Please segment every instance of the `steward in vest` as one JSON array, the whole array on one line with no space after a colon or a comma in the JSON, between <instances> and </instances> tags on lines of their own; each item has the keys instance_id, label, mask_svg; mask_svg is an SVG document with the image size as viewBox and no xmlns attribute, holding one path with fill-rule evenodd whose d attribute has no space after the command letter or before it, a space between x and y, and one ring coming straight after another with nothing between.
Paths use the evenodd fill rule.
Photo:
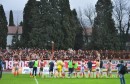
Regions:
<instances>
[{"instance_id":1,"label":"steward in vest","mask_svg":"<svg viewBox=\"0 0 130 84\"><path fill-rule=\"evenodd\" d=\"M70 76L73 72L74 69L73 64L73 58L71 58L68 63L68 67L69 71L68 69L69 73L69 78Z\"/></svg>"},{"instance_id":2,"label":"steward in vest","mask_svg":"<svg viewBox=\"0 0 130 84\"><path fill-rule=\"evenodd\" d=\"M38 62L37 58L34 62L33 69L33 74L32 74L34 78L34 72L36 77L37 72Z\"/></svg>"}]
</instances>

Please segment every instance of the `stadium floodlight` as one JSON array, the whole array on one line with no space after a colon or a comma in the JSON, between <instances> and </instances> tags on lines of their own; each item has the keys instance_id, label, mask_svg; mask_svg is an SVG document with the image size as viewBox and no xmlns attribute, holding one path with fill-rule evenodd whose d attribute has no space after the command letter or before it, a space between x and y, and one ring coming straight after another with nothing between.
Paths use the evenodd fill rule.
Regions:
<instances>
[{"instance_id":1,"label":"stadium floodlight","mask_svg":"<svg viewBox=\"0 0 130 84\"><path fill-rule=\"evenodd\" d=\"M42 1L40 0L35 0L38 1Z\"/></svg>"}]
</instances>

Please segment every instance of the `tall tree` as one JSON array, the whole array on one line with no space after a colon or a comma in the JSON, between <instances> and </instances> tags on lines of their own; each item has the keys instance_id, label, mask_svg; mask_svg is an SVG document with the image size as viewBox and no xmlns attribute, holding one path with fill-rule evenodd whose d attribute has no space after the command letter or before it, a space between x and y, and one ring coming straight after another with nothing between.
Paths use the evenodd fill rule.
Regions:
<instances>
[{"instance_id":1,"label":"tall tree","mask_svg":"<svg viewBox=\"0 0 130 84\"><path fill-rule=\"evenodd\" d=\"M8 29L7 28L7 22L4 10L2 5L0 3L0 47L2 48L6 48L6 41Z\"/></svg>"},{"instance_id":2,"label":"tall tree","mask_svg":"<svg viewBox=\"0 0 130 84\"><path fill-rule=\"evenodd\" d=\"M9 20L9 26L15 26L14 21L13 15L13 11L11 10L10 9Z\"/></svg>"},{"instance_id":3,"label":"tall tree","mask_svg":"<svg viewBox=\"0 0 130 84\"><path fill-rule=\"evenodd\" d=\"M75 31L78 31L81 26L78 23L78 21L76 17L70 9L69 0L41 0L39 3L35 2L35 3L30 11L26 11L25 14L25 15L30 14L31 18L29 18L27 19L27 15L25 19L24 19L26 23L27 20L32 24L28 24L28 26L31 26L26 28L31 28L31 30L25 33L27 34L23 36L26 36L28 33L28 36L27 43L29 47L45 48L49 49L52 47L48 47L47 44L52 44L47 42L49 42L54 41L55 45L55 49L63 49L74 48L74 44L76 46L75 44L76 34L79 34ZM26 5L25 10L27 7ZM28 9L29 10L31 7ZM82 29L81 32L82 34ZM79 46L78 44L77 46ZM24 27L24 24L23 25Z\"/></svg>"},{"instance_id":4,"label":"tall tree","mask_svg":"<svg viewBox=\"0 0 130 84\"><path fill-rule=\"evenodd\" d=\"M94 49L117 49L115 50L119 49L119 42L120 44L117 34L117 29L116 31L114 20L113 21L112 16L113 8L111 0L107 0L107 3L106 0L98 0L95 7L96 7L96 11L97 15L94 21L92 40L92 44Z\"/></svg>"},{"instance_id":5,"label":"tall tree","mask_svg":"<svg viewBox=\"0 0 130 84\"><path fill-rule=\"evenodd\" d=\"M116 26L119 32L120 41L121 43L121 47L119 48L124 49L125 49L126 43L128 41L129 37L128 35L130 30L130 8L129 3L130 1L128 0L114 0L114 16L116 24Z\"/></svg>"},{"instance_id":6,"label":"tall tree","mask_svg":"<svg viewBox=\"0 0 130 84\"><path fill-rule=\"evenodd\" d=\"M63 47L65 48L63 49L74 48L75 40L76 32L76 28L74 28L78 25L76 24L75 23L73 17L73 15L70 9L70 7L69 0L60 0L61 15L62 19L61 22L62 28L64 32Z\"/></svg>"},{"instance_id":7,"label":"tall tree","mask_svg":"<svg viewBox=\"0 0 130 84\"><path fill-rule=\"evenodd\" d=\"M36 6L35 3L36 5L36 0L28 0L27 4L25 6L23 14L23 32L21 40L21 42L23 46L24 47L28 47L28 43L30 39L29 33L30 34L31 33L33 24L32 22L33 22L32 18L33 18L32 14L33 16L33 8L34 10Z\"/></svg>"},{"instance_id":8,"label":"tall tree","mask_svg":"<svg viewBox=\"0 0 130 84\"><path fill-rule=\"evenodd\" d=\"M64 41L63 43L64 36L64 32L62 28L61 22L62 18L61 13L60 1L58 0L50 0L51 5L52 9L50 10L51 12L51 17L53 17L50 22L52 22L50 24L52 27L51 39L55 42L55 48L58 49L63 49L63 47Z\"/></svg>"},{"instance_id":9,"label":"tall tree","mask_svg":"<svg viewBox=\"0 0 130 84\"><path fill-rule=\"evenodd\" d=\"M77 13L75 9L72 10L72 11L74 18L73 18L75 22L76 25L78 25L74 28L76 28L76 33L75 40L74 49L76 50L84 48L83 47L84 42L83 41L83 30L82 26L81 26L79 21L78 18Z\"/></svg>"},{"instance_id":10,"label":"tall tree","mask_svg":"<svg viewBox=\"0 0 130 84\"><path fill-rule=\"evenodd\" d=\"M46 33L45 26L46 28L45 24L45 20L43 19L44 15L45 12L46 14L45 10L43 13L42 9L43 11L45 7L43 7L42 8L41 2L38 1L38 3L36 0L35 4L35 8L33 8L32 13L32 22L33 26L32 24L32 29L29 35L29 39L30 37L29 42L29 44L28 42L29 47L44 48L45 48L45 42L46 38L45 33ZM43 5L45 6L47 4Z\"/></svg>"},{"instance_id":11,"label":"tall tree","mask_svg":"<svg viewBox=\"0 0 130 84\"><path fill-rule=\"evenodd\" d=\"M55 27L55 22L56 22L54 15L56 11L55 9L55 4L52 3L54 2L50 0L50 1L45 0L41 0L40 5L37 6L34 11L36 13L33 13L33 25L34 23L32 31L30 34L30 40L29 42L30 46L41 48L46 48L48 49L47 43L48 44L52 44L47 42L55 41L54 42L57 43L56 41L58 41L54 38L56 35L54 30L54 26L56 29L57 27ZM51 19L49 18L52 17ZM50 49L51 47L48 48ZM54 9L55 11L53 11Z\"/></svg>"}]
</instances>

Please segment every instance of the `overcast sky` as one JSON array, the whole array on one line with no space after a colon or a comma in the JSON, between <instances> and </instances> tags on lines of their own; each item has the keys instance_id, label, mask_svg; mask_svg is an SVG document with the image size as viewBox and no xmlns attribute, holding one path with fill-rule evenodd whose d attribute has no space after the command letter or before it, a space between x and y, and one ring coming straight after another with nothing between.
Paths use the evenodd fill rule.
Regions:
<instances>
[{"instance_id":1,"label":"overcast sky","mask_svg":"<svg viewBox=\"0 0 130 84\"><path fill-rule=\"evenodd\" d=\"M0 0L0 4L2 4L4 8L6 14L7 20L8 22L9 18L9 11L12 10L13 10L14 21L15 23L16 24L23 20L23 10L25 6L25 4L26 4L28 0ZM70 0L70 5L71 9L72 9L76 8L78 11L79 7L81 10L87 8L87 5L91 5L94 6L96 4L97 0Z\"/></svg>"},{"instance_id":2,"label":"overcast sky","mask_svg":"<svg viewBox=\"0 0 130 84\"><path fill-rule=\"evenodd\" d=\"M4 7L5 12L6 11L11 10L23 10L24 7L28 0L0 0L0 3L2 3ZM91 4L92 5L96 5L94 4L98 1L96 0L70 0L70 5L72 10L74 8L78 9L80 7L82 9L84 9L87 5Z\"/></svg>"}]
</instances>

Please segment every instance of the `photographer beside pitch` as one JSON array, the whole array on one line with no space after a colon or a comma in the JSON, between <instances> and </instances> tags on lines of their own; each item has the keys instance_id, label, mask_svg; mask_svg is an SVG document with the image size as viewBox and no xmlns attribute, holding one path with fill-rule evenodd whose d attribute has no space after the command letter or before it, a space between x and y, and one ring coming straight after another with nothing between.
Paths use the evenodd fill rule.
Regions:
<instances>
[{"instance_id":1,"label":"photographer beside pitch","mask_svg":"<svg viewBox=\"0 0 130 84\"><path fill-rule=\"evenodd\" d=\"M2 58L0 56L0 81L2 77L2 73L3 69L2 65L3 61L2 63Z\"/></svg>"},{"instance_id":2,"label":"photographer beside pitch","mask_svg":"<svg viewBox=\"0 0 130 84\"><path fill-rule=\"evenodd\" d=\"M122 61L124 60L121 60L121 64L119 66L119 73L118 71L120 79L120 84L126 84L124 76L127 72L127 68L124 62Z\"/></svg>"}]
</instances>

